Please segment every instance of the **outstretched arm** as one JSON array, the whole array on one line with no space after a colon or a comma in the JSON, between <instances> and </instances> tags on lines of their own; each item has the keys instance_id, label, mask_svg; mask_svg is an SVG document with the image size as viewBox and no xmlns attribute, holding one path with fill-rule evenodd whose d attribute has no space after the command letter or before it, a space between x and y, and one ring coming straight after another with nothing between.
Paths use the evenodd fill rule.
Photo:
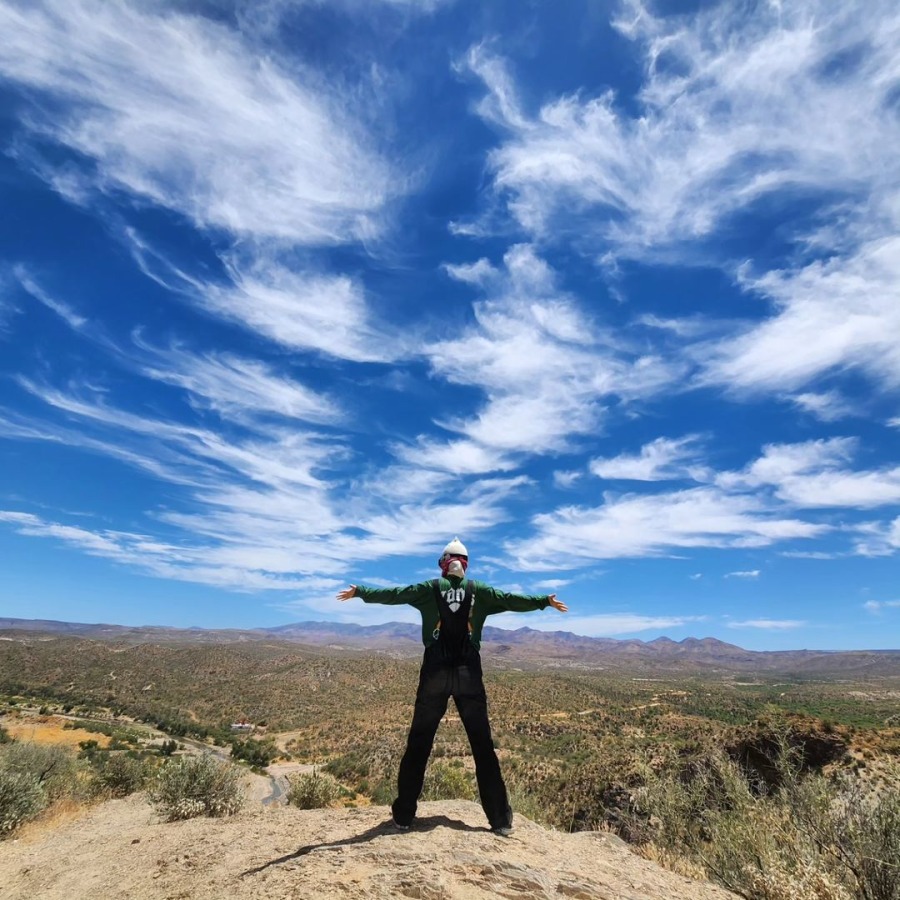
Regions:
<instances>
[{"instance_id":1,"label":"outstretched arm","mask_svg":"<svg viewBox=\"0 0 900 900\"><path fill-rule=\"evenodd\" d=\"M357 589L356 585L350 585L349 587L337 593L336 598L342 602L355 597L357 593Z\"/></svg>"},{"instance_id":2,"label":"outstretched arm","mask_svg":"<svg viewBox=\"0 0 900 900\"><path fill-rule=\"evenodd\" d=\"M557 610L564 613L568 611L568 606L564 602L558 601L555 594L549 594L548 604Z\"/></svg>"}]
</instances>

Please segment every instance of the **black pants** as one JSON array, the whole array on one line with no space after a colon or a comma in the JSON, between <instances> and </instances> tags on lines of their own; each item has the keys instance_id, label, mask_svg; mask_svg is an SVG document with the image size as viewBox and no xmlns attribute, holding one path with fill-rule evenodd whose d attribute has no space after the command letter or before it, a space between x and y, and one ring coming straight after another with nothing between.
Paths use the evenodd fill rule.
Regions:
<instances>
[{"instance_id":1,"label":"black pants","mask_svg":"<svg viewBox=\"0 0 900 900\"><path fill-rule=\"evenodd\" d=\"M482 806L492 828L512 825L512 814L492 739L487 709L487 702L479 653L469 644L462 656L450 659L442 655L439 644L426 649L420 674L413 719L398 776L398 795L392 806L395 821L402 825L409 825L415 816L428 761L437 729L452 695L467 735L475 761L477 782Z\"/></svg>"}]
</instances>

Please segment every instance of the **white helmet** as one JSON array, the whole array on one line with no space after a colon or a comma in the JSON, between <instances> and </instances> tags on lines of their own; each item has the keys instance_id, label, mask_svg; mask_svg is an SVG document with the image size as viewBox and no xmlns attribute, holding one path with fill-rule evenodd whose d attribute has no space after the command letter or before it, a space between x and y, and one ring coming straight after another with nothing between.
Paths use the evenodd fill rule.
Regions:
<instances>
[{"instance_id":1,"label":"white helmet","mask_svg":"<svg viewBox=\"0 0 900 900\"><path fill-rule=\"evenodd\" d=\"M464 544L460 541L458 537L455 537L452 541L447 544L443 550L442 556L462 556L468 559L468 551Z\"/></svg>"}]
</instances>

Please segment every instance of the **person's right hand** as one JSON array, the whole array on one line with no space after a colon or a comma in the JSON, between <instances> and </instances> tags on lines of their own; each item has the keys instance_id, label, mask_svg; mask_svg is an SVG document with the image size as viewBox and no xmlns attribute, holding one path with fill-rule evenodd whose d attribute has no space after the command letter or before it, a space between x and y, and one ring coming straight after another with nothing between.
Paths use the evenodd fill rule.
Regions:
<instances>
[{"instance_id":1,"label":"person's right hand","mask_svg":"<svg viewBox=\"0 0 900 900\"><path fill-rule=\"evenodd\" d=\"M347 600L356 596L356 585L350 585L349 587L337 593L336 598L342 602Z\"/></svg>"}]
</instances>

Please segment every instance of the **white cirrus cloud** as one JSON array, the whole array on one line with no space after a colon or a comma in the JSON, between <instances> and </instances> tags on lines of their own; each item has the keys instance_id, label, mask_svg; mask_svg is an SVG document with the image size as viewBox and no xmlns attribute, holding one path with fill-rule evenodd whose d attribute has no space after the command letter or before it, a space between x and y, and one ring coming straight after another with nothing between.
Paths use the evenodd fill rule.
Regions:
<instances>
[{"instance_id":1,"label":"white cirrus cloud","mask_svg":"<svg viewBox=\"0 0 900 900\"><path fill-rule=\"evenodd\" d=\"M338 402L284 375L277 373L264 363L227 353L194 352L183 347L155 348L137 336L135 342L140 353L137 365L147 378L184 389L195 406L215 410L222 418L239 419L245 424L261 416L270 415L322 424L339 424L344 415Z\"/></svg>"},{"instance_id":2,"label":"white cirrus cloud","mask_svg":"<svg viewBox=\"0 0 900 900\"><path fill-rule=\"evenodd\" d=\"M770 300L776 314L735 337L700 347L695 352L705 369L702 380L750 390L770 390L799 389L821 375L853 366L891 390L900 385L900 305L896 301L896 286L900 278L900 238L878 236L846 255L814 262L798 270L773 271L743 278L744 287ZM898 215L891 228L900 227L900 195L898 191ZM827 414L835 413L834 405L824 405ZM815 405L823 406L813 394L807 393Z\"/></svg>"},{"instance_id":3,"label":"white cirrus cloud","mask_svg":"<svg viewBox=\"0 0 900 900\"><path fill-rule=\"evenodd\" d=\"M0 520L13 526L20 534L57 540L92 556L98 556L131 566L147 574L162 578L194 582L237 590L287 590L301 588L302 582L296 579L267 571L263 560L252 566L221 564L219 560L205 558L209 548L198 546L188 548L163 542L150 536L110 529L92 530L51 521L31 514L8 510L0 510Z\"/></svg>"},{"instance_id":4,"label":"white cirrus cloud","mask_svg":"<svg viewBox=\"0 0 900 900\"><path fill-rule=\"evenodd\" d=\"M842 437L810 441L793 444L772 444L765 447L762 455L741 472L720 474L716 479L716 484L729 489L751 489L763 486L772 486L776 496L795 507L808 508L842 507L865 509L900 503L900 467L888 466L873 470L853 470L848 465L857 451L859 442L855 439Z\"/></svg>"},{"instance_id":5,"label":"white cirrus cloud","mask_svg":"<svg viewBox=\"0 0 900 900\"><path fill-rule=\"evenodd\" d=\"M533 115L525 110L511 68L482 45L471 49L464 64L484 82L488 92L478 109L482 116L501 126L509 135L490 157L497 189L507 195L510 209L521 224L541 234L553 224L572 227L572 212L588 214L580 220L625 252L645 252L664 243L709 235L726 216L780 190L816 190L896 188L897 159L892 152L900 127L894 116L885 116L896 80L895 38L900 30L900 17L893 2L874 0L865 10L828 0L790 0L751 9L733 4L715 5L692 15L657 17L639 0L624 3L615 25L642 52L646 68L639 115L628 116L612 93L564 96L546 103ZM829 79L824 72L843 58L843 70Z\"/></svg>"},{"instance_id":6,"label":"white cirrus cloud","mask_svg":"<svg viewBox=\"0 0 900 900\"><path fill-rule=\"evenodd\" d=\"M610 637L647 631L660 631L682 627L688 624L703 621L706 617L689 615L679 616L658 616L627 613L613 613L583 616L568 614L563 617L553 611L528 616L527 627L540 631L565 631L590 637ZM492 617L492 623L505 628L522 627L521 617L510 613Z\"/></svg>"},{"instance_id":7,"label":"white cirrus cloud","mask_svg":"<svg viewBox=\"0 0 900 900\"><path fill-rule=\"evenodd\" d=\"M859 408L835 390L817 392L811 391L797 394L788 398L800 408L824 422L833 422L849 416L859 414Z\"/></svg>"},{"instance_id":8,"label":"white cirrus cloud","mask_svg":"<svg viewBox=\"0 0 900 900\"><path fill-rule=\"evenodd\" d=\"M767 315L755 324L739 324L733 336L700 342L691 353L702 369L698 383L720 385L736 391L795 391L809 410L829 418L839 415L834 402L824 404L808 386L824 374L856 369L890 390L900 383L900 308L895 299L900 270L900 158L893 150L900 142L900 119L894 113L898 80L895 49L900 36L900 12L892 0L875 0L864 7L830 0L784 0L767 4L712 4L686 15L657 16L640 0L627 0L614 24L644 58L644 80L635 105L609 91L594 96L583 92L548 100L537 110L528 110L510 64L482 44L471 49L463 66L480 78L488 91L477 111L500 129L500 141L488 160L496 195L521 227L537 238L576 236L582 249L600 259L620 256L681 261L700 252L733 269L735 261L722 258L724 243L710 249L709 240L740 214L774 215L771 203L801 198L815 212L776 220L779 232L806 252L791 255L791 265L775 272L752 262L737 276L741 288L768 301ZM699 336L674 323L672 330L686 339ZM664 318L644 323L666 327Z\"/></svg>"},{"instance_id":9,"label":"white cirrus cloud","mask_svg":"<svg viewBox=\"0 0 900 900\"><path fill-rule=\"evenodd\" d=\"M900 607L900 600L894 600L882 601L870 600L863 603L863 608L869 612L874 614L878 614L885 609Z\"/></svg>"},{"instance_id":10,"label":"white cirrus cloud","mask_svg":"<svg viewBox=\"0 0 900 900\"><path fill-rule=\"evenodd\" d=\"M699 452L696 434L677 439L659 438L644 445L637 455L622 454L612 458L598 458L590 460L588 468L591 474L606 480L658 481L685 478L701 479L703 469L695 463Z\"/></svg>"},{"instance_id":11,"label":"white cirrus cloud","mask_svg":"<svg viewBox=\"0 0 900 900\"><path fill-rule=\"evenodd\" d=\"M82 331L88 323L88 319L73 309L65 302L49 294L37 281L24 265L16 265L13 269L14 274L23 289L33 298L55 313L69 325L75 331Z\"/></svg>"},{"instance_id":12,"label":"white cirrus cloud","mask_svg":"<svg viewBox=\"0 0 900 900\"><path fill-rule=\"evenodd\" d=\"M740 570L727 573L724 577L727 578L756 579L760 576L760 570Z\"/></svg>"},{"instance_id":13,"label":"white cirrus cloud","mask_svg":"<svg viewBox=\"0 0 900 900\"><path fill-rule=\"evenodd\" d=\"M830 526L792 518L768 508L763 498L746 494L728 494L714 487L700 487L686 490L649 495L606 496L604 504L594 507L562 507L532 518L533 534L524 539L507 542L506 549L519 568L538 571L578 567L596 560L629 557L659 556L680 549L703 547L764 547L782 541L816 537L828 531Z\"/></svg>"},{"instance_id":14,"label":"white cirrus cloud","mask_svg":"<svg viewBox=\"0 0 900 900\"><path fill-rule=\"evenodd\" d=\"M581 478L583 473L579 471L565 470L555 470L553 473L553 479L554 485L562 489L571 489Z\"/></svg>"},{"instance_id":15,"label":"white cirrus cloud","mask_svg":"<svg viewBox=\"0 0 900 900\"><path fill-rule=\"evenodd\" d=\"M564 451L575 436L594 433L602 419L605 400L614 397L627 402L653 395L669 387L681 371L680 365L631 347L587 316L577 299L558 287L556 273L529 245L513 245L504 256L502 268L480 261L470 266L445 266L449 275L484 290L488 297L474 304L475 323L451 338L431 342L425 350L434 374L450 383L476 387L485 393L486 401L470 415L439 419L437 424L458 436L459 445L485 448L484 463L500 469L518 456ZM441 442L431 437L414 450L405 451L405 458L439 458Z\"/></svg>"},{"instance_id":16,"label":"white cirrus cloud","mask_svg":"<svg viewBox=\"0 0 900 900\"><path fill-rule=\"evenodd\" d=\"M803 627L809 623L803 620L759 618L750 620L740 621L731 621L727 623L727 627L732 628L750 628L775 631L790 630Z\"/></svg>"},{"instance_id":17,"label":"white cirrus cloud","mask_svg":"<svg viewBox=\"0 0 900 900\"><path fill-rule=\"evenodd\" d=\"M855 529L860 534L854 545L855 554L866 557L891 556L900 551L900 515L891 522L872 522L859 524Z\"/></svg>"},{"instance_id":18,"label":"white cirrus cloud","mask_svg":"<svg viewBox=\"0 0 900 900\"><path fill-rule=\"evenodd\" d=\"M274 245L256 245L252 250L230 249L219 253L223 276L217 280L192 275L174 263L133 228L126 228L122 233L135 261L145 275L207 313L233 323L283 347L354 361L391 361L410 353L418 340L412 328L400 333L384 326L370 304L362 283L356 278L326 271L306 260L279 253Z\"/></svg>"},{"instance_id":19,"label":"white cirrus cloud","mask_svg":"<svg viewBox=\"0 0 900 900\"><path fill-rule=\"evenodd\" d=\"M389 339L383 328L377 325L361 284L349 276L315 272L283 264L276 259L260 256L247 260L232 256L225 259L231 281L220 283L195 284L195 301L215 315L234 321L287 348L315 351L336 358L357 361L390 361L406 354L413 335L396 335Z\"/></svg>"},{"instance_id":20,"label":"white cirrus cloud","mask_svg":"<svg viewBox=\"0 0 900 900\"><path fill-rule=\"evenodd\" d=\"M283 239L306 244L330 244L370 237L380 229L379 217L386 202L401 187L369 136L360 132L345 99L311 72L286 71L271 54L263 57L239 33L218 22L167 8L165 4L106 3L95 0L40 0L31 4L0 3L0 30L5 36L0 53L0 74L48 100L33 109L27 122L32 135L72 149L95 166L60 169L36 159L35 165L73 199L83 200L93 185L103 190L122 190L182 214L197 225L243 236Z\"/></svg>"}]
</instances>

